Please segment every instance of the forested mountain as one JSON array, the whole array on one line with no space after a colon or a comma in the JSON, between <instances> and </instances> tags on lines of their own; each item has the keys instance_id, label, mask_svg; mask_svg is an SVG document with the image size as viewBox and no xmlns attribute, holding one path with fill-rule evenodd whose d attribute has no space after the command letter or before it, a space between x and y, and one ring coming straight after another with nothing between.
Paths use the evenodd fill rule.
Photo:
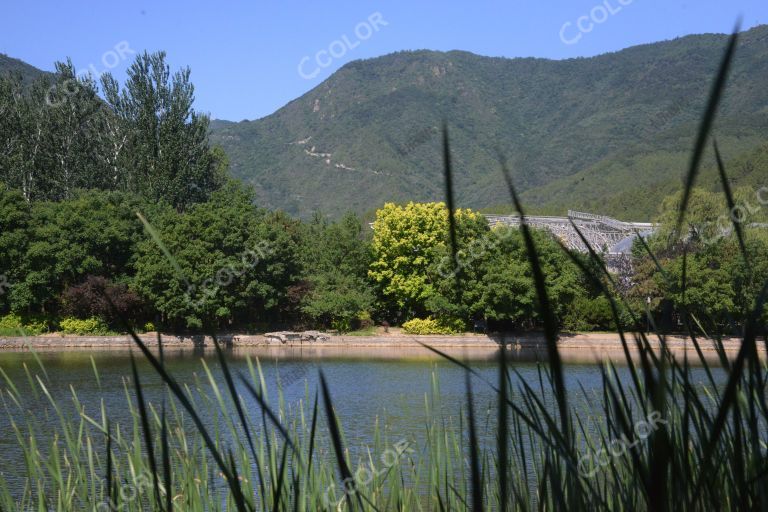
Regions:
<instances>
[{"instance_id":1,"label":"forested mountain","mask_svg":"<svg viewBox=\"0 0 768 512\"><path fill-rule=\"evenodd\" d=\"M697 124L727 40L726 35L708 34L635 47L598 57L564 60L488 58L461 51L446 52L422 51L402 52L347 64L320 85L264 119L239 122L214 121L212 140L227 151L233 175L255 186L260 204L306 216L318 210L335 215L346 210L366 212L388 201L431 200L442 198L440 127L444 119L448 124L455 164L459 205L483 209L510 203L498 170L497 151L505 153L524 198L533 211L561 214L570 207L639 220L653 216L661 199L678 188L693 142ZM743 160L768 140L768 26L759 26L742 34L728 88L714 132L727 159ZM748 174L768 175L767 167L747 166Z\"/></svg>"},{"instance_id":2,"label":"forested mountain","mask_svg":"<svg viewBox=\"0 0 768 512\"><path fill-rule=\"evenodd\" d=\"M8 56L4 54L0 53L0 75L20 75L25 83L30 83L35 79L47 73L20 60Z\"/></svg>"},{"instance_id":3,"label":"forested mountain","mask_svg":"<svg viewBox=\"0 0 768 512\"><path fill-rule=\"evenodd\" d=\"M524 199L531 212L562 214L568 209L580 209L635 220L652 218L662 198L678 189L691 149L697 124L727 37L711 33L635 47L598 57L564 60L488 58L465 52L413 51L349 63L314 89L264 119L243 122L211 121L211 142L225 148L233 176L254 185L258 204L306 217L318 211L336 216L345 211L368 212L388 201L428 201L442 198L440 126L446 120L451 138L459 204L488 211L510 211L508 196L499 175L498 150L506 155ZM768 26L760 26L743 33L715 132L737 185L762 183L760 177L768 176ZM37 125L71 123L90 116L78 139L113 144L102 116L93 117L89 112L121 109L118 96L98 98L92 85L76 87L82 110L50 109L40 101L48 89L32 90L35 79L67 80L0 54L0 76L21 76L21 85L38 98L27 105L38 121L14 128L8 115L0 123L11 137ZM83 160L99 172L80 167L73 185L105 188L110 150L91 151L91 143L80 148L89 156ZM62 158L44 162L42 181L67 171L77 147ZM712 169L703 175L701 184L712 189L718 186ZM122 150L123 165L135 153ZM71 140L55 142L65 148Z\"/></svg>"}]
</instances>

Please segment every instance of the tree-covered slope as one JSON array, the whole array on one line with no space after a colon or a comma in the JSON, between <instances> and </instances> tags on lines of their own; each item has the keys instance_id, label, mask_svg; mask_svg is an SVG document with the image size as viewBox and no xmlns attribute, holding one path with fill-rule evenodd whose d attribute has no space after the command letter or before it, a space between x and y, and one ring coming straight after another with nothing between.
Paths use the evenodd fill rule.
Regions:
<instances>
[{"instance_id":1,"label":"tree-covered slope","mask_svg":"<svg viewBox=\"0 0 768 512\"><path fill-rule=\"evenodd\" d=\"M8 56L4 54L0 53L0 76L5 75L17 75L21 76L25 83L30 83L36 78L45 73L45 72L20 60Z\"/></svg>"},{"instance_id":2,"label":"tree-covered slope","mask_svg":"<svg viewBox=\"0 0 768 512\"><path fill-rule=\"evenodd\" d=\"M213 141L222 145L230 157L233 175L255 185L261 204L306 216L317 210L334 214L347 210L365 212L387 201L430 200L442 198L440 125L446 120L450 131L460 205L478 208L506 204L509 200L498 171L498 149L505 154L528 204L536 211L562 212L573 207L626 217L644 217L655 211L659 198L678 187L701 112L727 40L725 35L709 34L640 46L596 57L564 60L489 58L465 52L407 51L347 64L320 85L267 117L254 121L212 123ZM716 131L725 154L735 157L761 146L768 138L768 25L743 33Z\"/></svg>"}]
</instances>

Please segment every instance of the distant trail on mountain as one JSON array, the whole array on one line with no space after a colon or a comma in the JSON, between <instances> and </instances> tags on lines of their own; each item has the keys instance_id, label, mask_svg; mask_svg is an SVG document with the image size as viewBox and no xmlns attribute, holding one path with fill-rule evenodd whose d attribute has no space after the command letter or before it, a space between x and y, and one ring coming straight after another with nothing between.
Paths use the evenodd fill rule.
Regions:
<instances>
[{"instance_id":1,"label":"distant trail on mountain","mask_svg":"<svg viewBox=\"0 0 768 512\"><path fill-rule=\"evenodd\" d=\"M309 92L263 119L239 122L213 121L211 138L228 152L233 175L255 186L261 204L307 218L316 210L336 216L348 209L363 214L388 201L403 202L441 199L442 188L439 127L447 120L455 161L457 201L461 205L480 209L509 204L496 161L498 149L505 153L531 213L562 214L572 208L625 218L651 218L661 198L678 188L712 78L727 40L725 35L707 34L634 47L602 56L557 61L529 58L512 59L484 57L465 52L412 51L351 62ZM715 131L726 158L741 158L768 142L768 25L744 32Z\"/></svg>"}]
</instances>

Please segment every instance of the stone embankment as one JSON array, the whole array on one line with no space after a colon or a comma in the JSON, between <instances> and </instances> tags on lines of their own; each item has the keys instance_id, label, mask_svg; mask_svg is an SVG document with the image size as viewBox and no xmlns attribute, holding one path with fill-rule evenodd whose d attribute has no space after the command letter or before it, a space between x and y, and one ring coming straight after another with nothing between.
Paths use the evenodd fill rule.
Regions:
<instances>
[{"instance_id":1,"label":"stone embankment","mask_svg":"<svg viewBox=\"0 0 768 512\"><path fill-rule=\"evenodd\" d=\"M546 346L543 336L538 333L491 335L415 336L399 334L364 336L325 335L317 336L275 336L282 333L269 333L262 335L223 334L217 338L223 346L238 348L244 347L277 347L305 348L315 347L358 348L421 349L426 345L442 350L496 351L503 343L514 353L546 356ZM135 346L134 340L129 335L101 336L70 336L48 335L32 337L0 337L0 350L22 350L32 348L36 350L76 349L127 349ZM599 359L607 357L623 359L623 349L619 335L612 333L591 333L587 334L562 334L558 343L561 353L566 354L572 359ZM162 335L164 348L213 348L213 339L208 336L190 336ZM694 347L690 339L678 336L669 336L666 341L672 353L681 355L687 351L690 357L697 359ZM710 340L699 339L700 347L707 357L717 357L714 343ZM740 348L740 339L732 338L723 341L726 353L731 357ZM157 348L157 334L144 334L139 336L147 346ZM627 335L631 353L636 354L635 343L631 335ZM652 346L658 349L660 345L658 338L651 335ZM757 344L764 353L765 343L761 342Z\"/></svg>"}]
</instances>

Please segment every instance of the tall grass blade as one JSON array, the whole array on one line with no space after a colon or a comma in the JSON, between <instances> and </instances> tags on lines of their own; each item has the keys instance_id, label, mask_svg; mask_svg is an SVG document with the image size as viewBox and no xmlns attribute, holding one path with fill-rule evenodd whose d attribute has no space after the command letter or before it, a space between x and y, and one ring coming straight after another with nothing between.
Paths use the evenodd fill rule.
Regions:
<instances>
[{"instance_id":1,"label":"tall grass blade","mask_svg":"<svg viewBox=\"0 0 768 512\"><path fill-rule=\"evenodd\" d=\"M453 183L452 169L450 149L447 125L444 122L443 129L443 148L444 170L444 177L446 196L446 202L448 211L449 233L451 260L456 287L457 294L461 295L461 290L458 261L457 257L458 251L456 231L455 208L455 201Z\"/></svg>"},{"instance_id":2,"label":"tall grass blade","mask_svg":"<svg viewBox=\"0 0 768 512\"><path fill-rule=\"evenodd\" d=\"M106 442L106 474L105 478L107 493L107 503L114 508L120 504L116 501L119 494L116 491L116 485L113 480L112 440L111 426L107 419L105 433L107 439Z\"/></svg>"},{"instance_id":3,"label":"tall grass blade","mask_svg":"<svg viewBox=\"0 0 768 512\"><path fill-rule=\"evenodd\" d=\"M471 376L470 372L465 372L469 439L472 501L472 510L476 512L483 512L483 485L480 470L480 450L477 437L471 380Z\"/></svg>"},{"instance_id":4,"label":"tall grass blade","mask_svg":"<svg viewBox=\"0 0 768 512\"><path fill-rule=\"evenodd\" d=\"M164 483L166 491L166 510L169 512L172 510L172 500L173 496L172 489L172 470L170 456L170 451L167 420L166 415L165 403L163 402L161 412L161 446L163 466L164 476Z\"/></svg>"},{"instance_id":5,"label":"tall grass blade","mask_svg":"<svg viewBox=\"0 0 768 512\"><path fill-rule=\"evenodd\" d=\"M727 384L722 394L720 406L709 433L709 436L702 450L702 458L700 471L692 495L692 500L697 499L714 462L715 449L726 424L729 411L736 404L738 388L743 374L745 364L748 358L757 357L756 350L756 338L768 291L768 281L763 286L754 309L749 316L745 329L741 347L732 366Z\"/></svg>"},{"instance_id":6,"label":"tall grass blade","mask_svg":"<svg viewBox=\"0 0 768 512\"><path fill-rule=\"evenodd\" d=\"M147 457L152 475L155 497L159 510L164 510L162 505L160 488L154 451L154 447L148 415L142 387L133 354L131 351L130 358L133 378L143 435L147 452ZM170 488L166 487L166 488L170 494Z\"/></svg>"},{"instance_id":7,"label":"tall grass blade","mask_svg":"<svg viewBox=\"0 0 768 512\"><path fill-rule=\"evenodd\" d=\"M238 479L234 478L226 462L193 405L181 387L133 330L126 322L126 328L136 344L161 378L189 414L198 431L215 461L224 475L233 494L233 498L239 511L244 512L252 509L247 503Z\"/></svg>"},{"instance_id":8,"label":"tall grass blade","mask_svg":"<svg viewBox=\"0 0 768 512\"><path fill-rule=\"evenodd\" d=\"M679 207L679 212L675 232L680 233L691 192L698 174L700 165L707 142L727 80L739 38L740 22L739 20L730 38L725 53L720 64L719 70L713 83L704 115L701 122L684 185L682 200Z\"/></svg>"},{"instance_id":9,"label":"tall grass blade","mask_svg":"<svg viewBox=\"0 0 768 512\"><path fill-rule=\"evenodd\" d=\"M211 334L215 349L230 396L231 400L234 405L251 453L255 467L256 465L260 489L263 497L265 490L265 486L263 473L260 459L256 451L251 432L250 425L244 412L240 398L235 387L231 372L220 344L213 331Z\"/></svg>"},{"instance_id":10,"label":"tall grass blade","mask_svg":"<svg viewBox=\"0 0 768 512\"><path fill-rule=\"evenodd\" d=\"M558 333L557 324L549 298L546 285L546 281L530 229L525 219L525 214L503 157L501 157L501 169L521 222L520 226L527 252L527 256L530 264L539 304L539 311L542 317L547 348L548 360L552 373L554 389L559 411L561 426L561 433L566 440L570 440L570 416L567 404L567 396L564 381L564 373L562 361L557 347Z\"/></svg>"},{"instance_id":11,"label":"tall grass blade","mask_svg":"<svg viewBox=\"0 0 768 512\"><path fill-rule=\"evenodd\" d=\"M741 222L736 219L733 214L735 211L735 203L721 154L716 140L713 140L713 149L715 154L718 172L726 199L729 212L732 212L731 219L738 241L744 262L749 270L749 260L744 238Z\"/></svg>"},{"instance_id":12,"label":"tall grass blade","mask_svg":"<svg viewBox=\"0 0 768 512\"><path fill-rule=\"evenodd\" d=\"M360 509L363 510L363 505L360 492L357 488L355 481L345 459L342 440L337 419L333 408L333 404L331 396L323 371L320 369L319 374L323 400L329 429L338 467L342 477L342 482L348 482L349 485L344 484L345 492L350 489L357 499ZM350 498L348 501L350 508L354 509L353 502Z\"/></svg>"},{"instance_id":13,"label":"tall grass blade","mask_svg":"<svg viewBox=\"0 0 768 512\"><path fill-rule=\"evenodd\" d=\"M507 502L509 493L508 472L508 445L509 439L508 411L506 402L508 401L508 380L506 354L506 344L502 342L499 358L498 368L499 376L499 390L497 406L497 449L498 471L497 477L499 485L499 508L500 512L506 512L508 508Z\"/></svg>"},{"instance_id":14,"label":"tall grass blade","mask_svg":"<svg viewBox=\"0 0 768 512\"><path fill-rule=\"evenodd\" d=\"M272 410L264 398L261 392L256 389L243 374L240 374L241 381L246 387L248 391L258 402L262 410L278 430L284 439L286 443L298 457L302 457L300 453L286 428L285 428L277 415Z\"/></svg>"},{"instance_id":15,"label":"tall grass blade","mask_svg":"<svg viewBox=\"0 0 768 512\"><path fill-rule=\"evenodd\" d=\"M307 472L311 473L312 462L315 443L316 429L317 425L318 407L318 394L316 390L312 411L312 416L310 432L310 436L307 459Z\"/></svg>"}]
</instances>

